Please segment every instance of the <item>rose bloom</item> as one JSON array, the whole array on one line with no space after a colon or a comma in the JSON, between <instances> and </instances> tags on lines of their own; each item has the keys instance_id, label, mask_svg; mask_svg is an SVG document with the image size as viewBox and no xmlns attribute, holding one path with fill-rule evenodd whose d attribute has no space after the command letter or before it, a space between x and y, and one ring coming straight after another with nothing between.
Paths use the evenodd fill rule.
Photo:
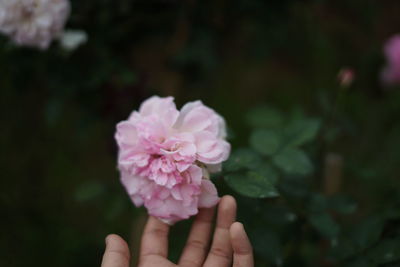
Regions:
<instances>
[{"instance_id":1,"label":"rose bloom","mask_svg":"<svg viewBox=\"0 0 400 267\"><path fill-rule=\"evenodd\" d=\"M37 47L41 49L47 49L53 39L58 38L62 33L70 11L70 4L68 0L0 0L0 32L8 36L18 45Z\"/></svg>"},{"instance_id":2,"label":"rose bloom","mask_svg":"<svg viewBox=\"0 0 400 267\"><path fill-rule=\"evenodd\" d=\"M382 79L384 83L389 85L393 85L397 84L400 85L400 35L396 35L392 37L386 42L384 49L384 53L386 58L387 64L382 73Z\"/></svg>"},{"instance_id":3,"label":"rose bloom","mask_svg":"<svg viewBox=\"0 0 400 267\"><path fill-rule=\"evenodd\" d=\"M140 107L139 111L134 111L126 121L122 121L117 126L115 137L119 148L118 165L121 175L121 181L136 206L144 205L150 214L170 224L197 214L199 208L211 207L217 204L219 200L215 186L209 179L209 173L216 172L221 169L221 163L228 158L230 151L230 144L225 141L226 131L224 119L213 110L205 106L201 101L189 102L178 112L172 97L163 98L155 96L145 101Z\"/></svg>"},{"instance_id":4,"label":"rose bloom","mask_svg":"<svg viewBox=\"0 0 400 267\"><path fill-rule=\"evenodd\" d=\"M353 69L351 68L342 68L339 73L338 75L338 79L339 83L342 87L350 87L353 82L355 78L355 73Z\"/></svg>"}]
</instances>

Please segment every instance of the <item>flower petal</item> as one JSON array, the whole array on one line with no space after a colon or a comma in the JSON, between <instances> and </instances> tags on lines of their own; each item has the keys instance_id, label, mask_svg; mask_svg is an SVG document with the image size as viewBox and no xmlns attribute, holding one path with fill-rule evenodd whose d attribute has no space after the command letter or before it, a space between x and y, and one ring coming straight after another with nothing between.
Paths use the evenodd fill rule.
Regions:
<instances>
[{"instance_id":1,"label":"flower petal","mask_svg":"<svg viewBox=\"0 0 400 267\"><path fill-rule=\"evenodd\" d=\"M158 116L163 123L167 126L171 127L176 121L179 115L179 111L176 108L173 97L167 97L163 98L156 96L154 96L143 102L140 107L139 112L141 116L147 116L154 115Z\"/></svg>"},{"instance_id":2,"label":"flower petal","mask_svg":"<svg viewBox=\"0 0 400 267\"><path fill-rule=\"evenodd\" d=\"M209 180L207 180L203 179L201 186L201 190L202 190L199 200L198 206L201 208L209 208L214 206L219 203L219 199L218 194L214 184Z\"/></svg>"},{"instance_id":3,"label":"flower petal","mask_svg":"<svg viewBox=\"0 0 400 267\"><path fill-rule=\"evenodd\" d=\"M133 146L137 144L138 139L138 135L136 129L136 127L131 123L127 121L124 121L117 124L117 130L115 136L115 138L119 146Z\"/></svg>"}]
</instances>

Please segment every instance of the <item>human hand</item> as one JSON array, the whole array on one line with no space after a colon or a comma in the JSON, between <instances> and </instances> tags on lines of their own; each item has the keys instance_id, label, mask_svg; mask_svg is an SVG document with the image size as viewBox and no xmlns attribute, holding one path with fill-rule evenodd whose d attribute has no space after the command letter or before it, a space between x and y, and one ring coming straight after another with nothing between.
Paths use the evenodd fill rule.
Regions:
<instances>
[{"instance_id":1,"label":"human hand","mask_svg":"<svg viewBox=\"0 0 400 267\"><path fill-rule=\"evenodd\" d=\"M212 229L212 224L215 208L207 209L202 209L196 217L193 224L185 247L177 265L167 259L168 251L168 238L169 226L155 218L150 216L144 230L141 242L141 248L139 254L139 267L208 267L227 267L232 265L233 258L233 267L253 267L253 257L251 244L241 223L235 222L236 214L236 203L234 198L230 196L224 196L219 203L216 226L213 237L210 250L208 249L210 241L210 236ZM109 235L106 239L106 247L101 267L129 267L130 261L130 253L127 243L120 237L116 235Z\"/></svg>"}]
</instances>

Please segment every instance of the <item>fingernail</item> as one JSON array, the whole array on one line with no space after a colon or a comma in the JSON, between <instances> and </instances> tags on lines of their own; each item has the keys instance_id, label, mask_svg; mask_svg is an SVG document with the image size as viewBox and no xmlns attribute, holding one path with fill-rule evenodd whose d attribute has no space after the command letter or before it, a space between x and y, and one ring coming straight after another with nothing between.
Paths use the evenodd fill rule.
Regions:
<instances>
[{"instance_id":1,"label":"fingernail","mask_svg":"<svg viewBox=\"0 0 400 267\"><path fill-rule=\"evenodd\" d=\"M239 227L242 232L245 232L244 225L240 222L236 221L234 224L238 226L236 227Z\"/></svg>"}]
</instances>

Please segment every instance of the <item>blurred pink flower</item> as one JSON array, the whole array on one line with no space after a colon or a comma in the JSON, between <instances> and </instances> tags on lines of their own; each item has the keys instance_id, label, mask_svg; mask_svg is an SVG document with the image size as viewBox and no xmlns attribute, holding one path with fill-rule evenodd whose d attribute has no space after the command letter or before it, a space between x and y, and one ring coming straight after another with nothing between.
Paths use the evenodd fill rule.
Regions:
<instances>
[{"instance_id":1,"label":"blurred pink flower","mask_svg":"<svg viewBox=\"0 0 400 267\"><path fill-rule=\"evenodd\" d=\"M338 79L341 86L344 87L350 87L353 82L355 78L355 73L353 69L351 68L342 68L339 73L338 75Z\"/></svg>"},{"instance_id":2,"label":"blurred pink flower","mask_svg":"<svg viewBox=\"0 0 400 267\"><path fill-rule=\"evenodd\" d=\"M230 151L230 145L225 140L226 135L225 122L215 111L203 105L201 101L187 103L180 111L177 110L172 97L162 98L155 96L142 103L138 112L134 111L126 121L122 121L117 125L116 138L119 148L118 167L121 173L121 180L132 200L136 206L144 205L148 210L149 214L159 218L170 224L197 214L198 208L215 206L219 200L215 186L208 178L208 173L217 171L221 169L221 163L228 158Z\"/></svg>"},{"instance_id":3,"label":"blurred pink flower","mask_svg":"<svg viewBox=\"0 0 400 267\"><path fill-rule=\"evenodd\" d=\"M60 37L62 33L70 11L70 4L68 0L0 0L0 32L10 37L18 45L37 47L41 49L47 49L53 39Z\"/></svg>"},{"instance_id":4,"label":"blurred pink flower","mask_svg":"<svg viewBox=\"0 0 400 267\"><path fill-rule=\"evenodd\" d=\"M384 47L384 52L386 59L387 64L382 73L382 80L384 83L389 85L400 84L400 34L396 35L395 35L389 39L386 43Z\"/></svg>"}]
</instances>

